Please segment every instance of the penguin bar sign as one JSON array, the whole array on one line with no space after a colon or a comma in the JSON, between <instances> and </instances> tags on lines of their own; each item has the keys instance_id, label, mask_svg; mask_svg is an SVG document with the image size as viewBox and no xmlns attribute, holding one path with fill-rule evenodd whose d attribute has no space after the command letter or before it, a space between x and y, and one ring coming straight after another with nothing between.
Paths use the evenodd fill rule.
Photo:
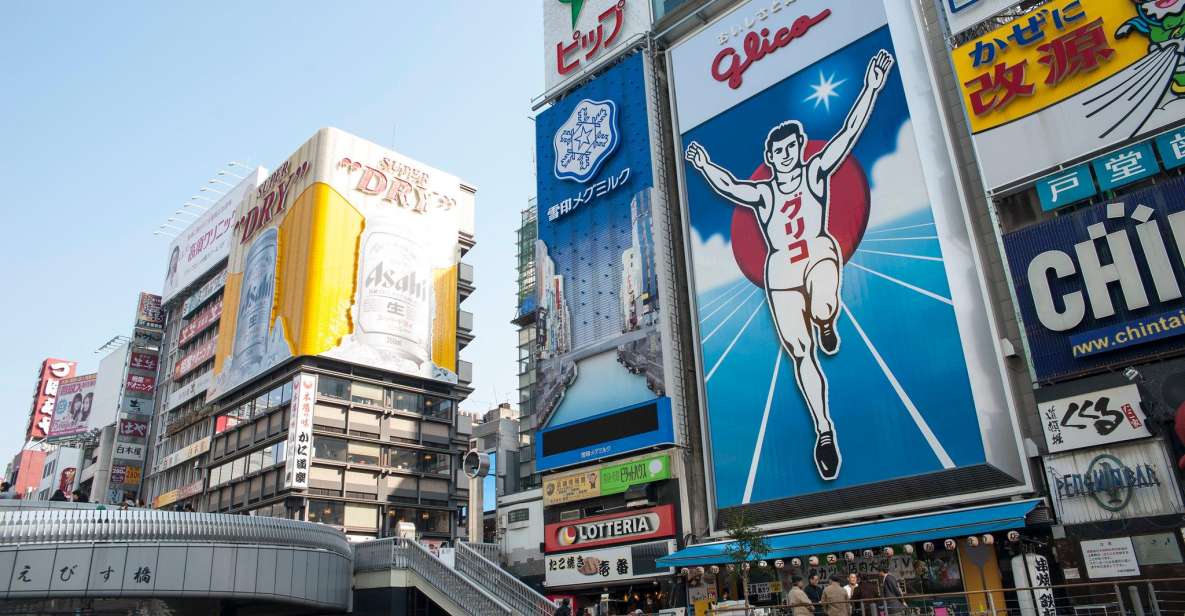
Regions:
<instances>
[{"instance_id":1,"label":"penguin bar sign","mask_svg":"<svg viewBox=\"0 0 1185 616\"><path fill-rule=\"evenodd\" d=\"M592 517L572 522L561 522L547 525L545 531L545 551L549 553L575 549L675 536L674 514L673 505L663 505L658 507Z\"/></svg>"}]
</instances>

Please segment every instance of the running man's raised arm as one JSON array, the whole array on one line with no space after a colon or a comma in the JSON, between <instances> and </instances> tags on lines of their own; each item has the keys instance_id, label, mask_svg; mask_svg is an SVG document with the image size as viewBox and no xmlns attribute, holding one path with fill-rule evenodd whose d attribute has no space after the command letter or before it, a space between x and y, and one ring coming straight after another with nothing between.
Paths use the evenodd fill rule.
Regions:
<instances>
[{"instance_id":1,"label":"running man's raised arm","mask_svg":"<svg viewBox=\"0 0 1185 616\"><path fill-rule=\"evenodd\" d=\"M712 162L703 147L693 141L689 145L685 154L685 158L692 163L693 167L700 171L714 191L729 200L737 204L756 209L762 202L762 191L757 183L739 180L728 171Z\"/></svg>"},{"instance_id":2,"label":"running man's raised arm","mask_svg":"<svg viewBox=\"0 0 1185 616\"><path fill-rule=\"evenodd\" d=\"M867 68L863 87L847 116L841 129L824 147L817 158L819 165L818 169L819 179L830 175L843 161L851 151L871 116L877 96L886 84L888 75L894 62L892 55L882 49L871 59Z\"/></svg>"}]
</instances>

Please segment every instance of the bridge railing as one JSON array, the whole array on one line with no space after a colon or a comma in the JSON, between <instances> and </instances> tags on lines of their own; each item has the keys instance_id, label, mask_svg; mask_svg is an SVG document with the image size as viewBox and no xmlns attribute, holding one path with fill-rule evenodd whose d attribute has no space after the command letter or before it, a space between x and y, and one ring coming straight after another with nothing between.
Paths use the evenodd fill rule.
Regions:
<instances>
[{"instance_id":1,"label":"bridge railing","mask_svg":"<svg viewBox=\"0 0 1185 616\"><path fill-rule=\"evenodd\" d=\"M542 595L497 564L497 546L490 544L458 542L456 552L456 567L462 573L496 594L500 599L513 607L516 613L525 616L552 616L557 606L553 602ZM483 552L492 555L493 559L486 556Z\"/></svg>"},{"instance_id":2,"label":"bridge railing","mask_svg":"<svg viewBox=\"0 0 1185 616\"><path fill-rule=\"evenodd\" d=\"M139 509L17 508L0 508L0 545L56 543L125 542L196 542L270 544L328 550L352 559L353 553L342 531L319 524L279 518Z\"/></svg>"},{"instance_id":3,"label":"bridge railing","mask_svg":"<svg viewBox=\"0 0 1185 616\"><path fill-rule=\"evenodd\" d=\"M472 616L517 616L521 614L491 594L492 588L487 590L473 580L451 568L414 540L393 537L355 544L355 572L389 569L407 569L414 572Z\"/></svg>"}]
</instances>

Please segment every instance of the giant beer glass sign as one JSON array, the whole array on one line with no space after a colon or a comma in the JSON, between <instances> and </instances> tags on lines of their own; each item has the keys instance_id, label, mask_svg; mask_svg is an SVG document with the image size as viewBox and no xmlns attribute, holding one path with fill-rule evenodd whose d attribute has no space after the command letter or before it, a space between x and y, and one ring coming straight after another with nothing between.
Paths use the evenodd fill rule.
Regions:
<instances>
[{"instance_id":1,"label":"giant beer glass sign","mask_svg":"<svg viewBox=\"0 0 1185 616\"><path fill-rule=\"evenodd\" d=\"M323 355L394 372L449 382L457 382L456 338L458 239L473 233L474 190L456 178L341 131L327 127L317 133L243 201L236 216L225 294L226 306L218 341L211 398L220 396L290 358L303 355Z\"/></svg>"}]
</instances>

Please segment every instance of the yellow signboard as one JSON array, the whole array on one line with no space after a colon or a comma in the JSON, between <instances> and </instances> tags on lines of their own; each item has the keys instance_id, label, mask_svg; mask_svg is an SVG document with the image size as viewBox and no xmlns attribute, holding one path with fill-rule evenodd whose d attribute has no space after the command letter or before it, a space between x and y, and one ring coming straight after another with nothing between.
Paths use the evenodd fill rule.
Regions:
<instances>
[{"instance_id":1,"label":"yellow signboard","mask_svg":"<svg viewBox=\"0 0 1185 616\"><path fill-rule=\"evenodd\" d=\"M953 50L952 57L973 133L977 133L1035 113L1054 105L1103 81L1148 56L1150 44L1160 28L1138 15L1138 4L1129 0L1058 0L1045 5Z\"/></svg>"},{"instance_id":2,"label":"yellow signboard","mask_svg":"<svg viewBox=\"0 0 1185 616\"><path fill-rule=\"evenodd\" d=\"M456 178L342 131L329 128L320 131L272 173L239 207L233 227L222 318L214 364L214 380L209 397L214 398L293 356L322 355L396 372L456 383L457 278L460 237L473 235L474 190Z\"/></svg>"},{"instance_id":3,"label":"yellow signboard","mask_svg":"<svg viewBox=\"0 0 1185 616\"><path fill-rule=\"evenodd\" d=\"M543 482L543 493L544 505L547 506L588 499L600 496L600 470L593 470L561 475L545 478Z\"/></svg>"}]
</instances>

